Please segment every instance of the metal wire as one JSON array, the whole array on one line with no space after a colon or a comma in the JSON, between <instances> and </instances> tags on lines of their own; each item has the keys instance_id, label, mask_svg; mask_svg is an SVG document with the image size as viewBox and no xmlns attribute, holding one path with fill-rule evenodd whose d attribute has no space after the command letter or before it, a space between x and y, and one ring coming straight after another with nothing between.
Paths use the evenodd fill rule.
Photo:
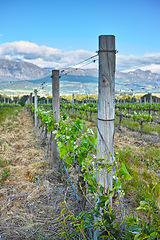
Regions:
<instances>
[{"instance_id":1,"label":"metal wire","mask_svg":"<svg viewBox=\"0 0 160 240\"><path fill-rule=\"evenodd\" d=\"M70 65L69 68L82 64L82 63L87 61L99 55L97 54L92 56L91 57L81 61L81 62L78 63L73 65Z\"/></svg>"},{"instance_id":2,"label":"metal wire","mask_svg":"<svg viewBox=\"0 0 160 240\"><path fill-rule=\"evenodd\" d=\"M92 63L94 63L99 59L95 59L97 60L94 60L81 66L81 67L73 69L68 72L64 73L64 74L65 75L61 75L60 78L64 77L64 76L69 74L70 73L71 73L75 70L82 69L83 67L88 65ZM62 73L62 71L65 72L66 71L70 69L65 69L67 70L63 70L60 72Z\"/></svg>"}]
</instances>

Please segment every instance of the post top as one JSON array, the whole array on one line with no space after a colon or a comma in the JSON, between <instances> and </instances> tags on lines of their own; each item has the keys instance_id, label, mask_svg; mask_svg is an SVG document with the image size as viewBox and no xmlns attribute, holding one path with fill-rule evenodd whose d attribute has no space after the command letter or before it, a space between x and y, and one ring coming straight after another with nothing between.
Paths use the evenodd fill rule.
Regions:
<instances>
[{"instance_id":1,"label":"post top","mask_svg":"<svg viewBox=\"0 0 160 240\"><path fill-rule=\"evenodd\" d=\"M54 71L56 73L57 72L58 74L59 70L52 70L52 74Z\"/></svg>"},{"instance_id":2,"label":"post top","mask_svg":"<svg viewBox=\"0 0 160 240\"><path fill-rule=\"evenodd\" d=\"M115 37L115 35L99 35L99 37Z\"/></svg>"},{"instance_id":3,"label":"post top","mask_svg":"<svg viewBox=\"0 0 160 240\"><path fill-rule=\"evenodd\" d=\"M113 35L100 35L99 38L99 42L101 40L102 41L106 41L107 39L110 40L108 39L115 41L115 36Z\"/></svg>"}]
</instances>

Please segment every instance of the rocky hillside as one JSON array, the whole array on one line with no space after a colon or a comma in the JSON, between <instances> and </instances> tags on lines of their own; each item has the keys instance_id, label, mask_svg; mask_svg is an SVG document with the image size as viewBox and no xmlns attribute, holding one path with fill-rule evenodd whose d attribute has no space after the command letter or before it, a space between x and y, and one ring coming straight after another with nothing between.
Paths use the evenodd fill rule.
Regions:
<instances>
[{"instance_id":1,"label":"rocky hillside","mask_svg":"<svg viewBox=\"0 0 160 240\"><path fill-rule=\"evenodd\" d=\"M143 71L139 69L136 69L138 70L127 72L116 72L116 76L117 84L129 86L133 85L132 86L133 88L137 87L141 88L145 88L149 90L150 89L156 88L160 88L160 74L154 73L153 73L150 71Z\"/></svg>"},{"instance_id":2,"label":"rocky hillside","mask_svg":"<svg viewBox=\"0 0 160 240\"><path fill-rule=\"evenodd\" d=\"M11 61L3 59L0 59L0 81L7 81L26 80L31 80L39 78L42 78L48 75L51 72L47 69L44 69L37 66L31 63L20 61L22 62Z\"/></svg>"}]
</instances>

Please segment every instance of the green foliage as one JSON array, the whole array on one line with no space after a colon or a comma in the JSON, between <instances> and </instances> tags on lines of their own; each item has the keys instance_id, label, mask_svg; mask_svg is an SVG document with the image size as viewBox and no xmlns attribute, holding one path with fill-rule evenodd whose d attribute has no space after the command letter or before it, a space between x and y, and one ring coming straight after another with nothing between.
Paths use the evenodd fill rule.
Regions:
<instances>
[{"instance_id":1,"label":"green foliage","mask_svg":"<svg viewBox=\"0 0 160 240\"><path fill-rule=\"evenodd\" d=\"M63 220L61 224L62 229L61 234L67 238L65 239L72 239L71 233L67 231L69 231L69 223L70 221L76 232L83 236L83 239L91 239L87 234L87 229L99 229L100 234L97 239L109 239L113 240L115 239L120 240L125 239L129 239L133 240L138 239L149 239L147 240L155 239L159 239L160 235L159 218L159 214L155 203L152 199L152 193L150 198L140 202L140 206L135 210L139 211L146 212L143 218L132 216L127 216L124 220L117 219L116 213L113 210L110 203L110 199L113 197L114 191L118 189L115 187L111 192L109 189L105 192L104 188L99 184L95 181L91 181L91 176L87 176L88 181L91 186L90 190L95 194L96 198L96 204L94 207L92 204L93 210L92 212L83 211L80 215L76 216L71 212L68 207L66 202L62 203L66 206L63 210L62 208L60 219L62 218ZM127 170L124 164L122 164L120 169L124 169L125 173L127 173L124 177L128 180L128 175ZM96 217L97 221L93 223L93 218ZM109 167L106 163L105 167L106 169ZM154 185L151 192L153 193ZM67 213L65 218L64 213ZM71 220L67 223L66 220ZM101 191L97 191L98 188ZM87 201L91 204L89 200ZM75 236L75 232L73 235Z\"/></svg>"},{"instance_id":2,"label":"green foliage","mask_svg":"<svg viewBox=\"0 0 160 240\"><path fill-rule=\"evenodd\" d=\"M37 110L37 115L39 116L43 123L45 123L47 127L48 132L52 131L53 129L53 114L52 110L45 110L44 108L40 107L38 107ZM34 111L34 104L32 107L32 111Z\"/></svg>"},{"instance_id":3,"label":"green foliage","mask_svg":"<svg viewBox=\"0 0 160 240\"><path fill-rule=\"evenodd\" d=\"M67 203L64 201L63 205L65 205L61 212L59 219L61 219L61 225L62 229L60 235L65 237L67 239L75 239L78 235L85 239L91 239L91 236L87 236L87 229L98 229L100 232L98 239L129 239L133 240L138 239L159 239L159 230L157 222L158 217L155 199L154 198L157 193L158 195L158 183L155 177L151 179L149 187L143 185L141 180L142 187L145 186L148 190L148 198L140 199L140 205L137 211L141 211L146 213L147 217L143 218L133 216L122 219L117 218L116 214L111 207L111 199L115 192L119 192L119 202L121 201L124 193L123 192L121 180L126 183L130 180L130 186L134 186L131 184L139 183L135 177L135 173L131 168L129 164L132 163L137 162L137 159L133 159L131 150L128 148L124 155L121 152L116 154L117 158L113 160L116 166L117 174L113 179L113 190L106 189L96 180L100 173L104 172L109 174L113 167L109 165L107 159L104 165L104 159L97 159L94 154L95 152L96 141L92 130L88 128L85 132L84 127L83 120L79 118L72 122L65 114L63 114L58 124L54 125L54 133L57 140L58 149L60 153L60 157L64 159L67 166L71 166L77 160L82 169L83 174L82 175L88 186L87 189L87 194L90 193L95 197L96 204L94 207L86 195L87 200L92 206L92 211L88 212L86 211L77 216L69 210ZM45 124L53 127L53 123L48 116L52 116L52 112L45 110L41 108L36 111ZM80 110L81 111L85 111L88 106L84 104ZM143 172L144 177L148 178L148 173ZM98 220L93 223L94 216ZM70 231L70 223L72 226L72 231ZM140 115L145 119L145 116Z\"/></svg>"},{"instance_id":4,"label":"green foliage","mask_svg":"<svg viewBox=\"0 0 160 240\"><path fill-rule=\"evenodd\" d=\"M84 216L86 212L84 211L80 213L76 218L74 214L74 213L70 211L66 202L67 201L65 201L60 204L65 205L65 206L61 211L61 215L57 218L63 220L60 223L60 224L62 228L61 232L59 234L60 236L64 236L67 239L73 239L71 238L79 235L82 235L83 239L86 240L88 239L85 236L84 229L85 231L85 225ZM72 228L73 226L73 231L70 232L68 231L69 227L69 223L71 223L67 220L71 220ZM67 214L67 215L64 214L68 213Z\"/></svg>"},{"instance_id":5,"label":"green foliage","mask_svg":"<svg viewBox=\"0 0 160 240\"><path fill-rule=\"evenodd\" d=\"M138 114L135 112L132 118L133 118L134 121L151 121L152 117L151 115L148 115L144 112L140 114Z\"/></svg>"},{"instance_id":6,"label":"green foliage","mask_svg":"<svg viewBox=\"0 0 160 240\"><path fill-rule=\"evenodd\" d=\"M58 148L60 153L60 157L66 160L65 161L65 162L68 166L72 164L72 163L75 159L76 156L77 158L80 166L84 166L82 165L85 164L86 159L90 159L88 152L92 152L94 148L96 143L96 139L93 136L93 131L89 128L86 135L86 133L82 134L83 126L83 121L79 118L74 121L76 122L70 122L70 121L66 116L64 113L57 126L57 130L53 133L57 135L55 137L57 140Z\"/></svg>"},{"instance_id":7,"label":"green foliage","mask_svg":"<svg viewBox=\"0 0 160 240\"><path fill-rule=\"evenodd\" d=\"M123 176L125 176L123 177L127 180L131 180L132 178L130 174L128 172L124 163L122 162L120 169L119 167L119 172L118 172L120 177Z\"/></svg>"}]
</instances>

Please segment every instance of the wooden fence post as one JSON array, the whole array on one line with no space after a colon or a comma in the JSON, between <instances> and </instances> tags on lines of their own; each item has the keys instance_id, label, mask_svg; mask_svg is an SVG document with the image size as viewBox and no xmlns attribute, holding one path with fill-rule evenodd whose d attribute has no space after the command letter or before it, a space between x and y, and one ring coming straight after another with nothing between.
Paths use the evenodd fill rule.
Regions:
<instances>
[{"instance_id":1,"label":"wooden fence post","mask_svg":"<svg viewBox=\"0 0 160 240\"><path fill-rule=\"evenodd\" d=\"M31 105L31 109L32 107L32 102L33 104L32 99L32 93L30 93L29 101Z\"/></svg>"},{"instance_id":2,"label":"wooden fence post","mask_svg":"<svg viewBox=\"0 0 160 240\"><path fill-rule=\"evenodd\" d=\"M53 121L56 123L58 123L60 118L60 108L59 91L59 70L52 70L52 98L53 116ZM57 141L55 139L55 134L53 134L52 145L52 155L53 167L58 170L59 170L60 163L59 158L59 153L57 149ZM54 126L54 131L56 128L56 126Z\"/></svg>"},{"instance_id":3,"label":"wooden fence post","mask_svg":"<svg viewBox=\"0 0 160 240\"><path fill-rule=\"evenodd\" d=\"M74 107L73 109L74 101L74 92L72 95L72 113L74 113Z\"/></svg>"},{"instance_id":4,"label":"wooden fence post","mask_svg":"<svg viewBox=\"0 0 160 240\"><path fill-rule=\"evenodd\" d=\"M114 129L115 107L115 52L116 54L115 47L115 36L111 35L100 35L99 38L99 75L98 98L98 110L97 133L97 158L102 158L104 163L108 163L112 165L113 158L114 136ZM97 177L98 183L104 187L104 190L106 193L108 186L111 190L112 188L113 170L108 174L106 168L101 168ZM96 232L95 230L94 239L96 240L99 234L98 228ZM96 222L96 217L95 220Z\"/></svg>"},{"instance_id":5,"label":"wooden fence post","mask_svg":"<svg viewBox=\"0 0 160 240\"><path fill-rule=\"evenodd\" d=\"M53 115L53 120L57 123L59 122L60 114L60 108L59 93L59 70L52 70L52 99Z\"/></svg>"},{"instance_id":6,"label":"wooden fence post","mask_svg":"<svg viewBox=\"0 0 160 240\"><path fill-rule=\"evenodd\" d=\"M149 101L151 105L152 103L152 93L150 93L150 100ZM150 115L152 115L152 109L150 112Z\"/></svg>"},{"instance_id":7,"label":"wooden fence post","mask_svg":"<svg viewBox=\"0 0 160 240\"><path fill-rule=\"evenodd\" d=\"M140 105L142 105L142 98L140 98L140 102L139 100Z\"/></svg>"},{"instance_id":8,"label":"wooden fence post","mask_svg":"<svg viewBox=\"0 0 160 240\"><path fill-rule=\"evenodd\" d=\"M34 91L35 97L34 98L34 102L35 112L34 110L35 116L35 126L37 126L37 111L36 113L37 109L37 89L35 89Z\"/></svg>"},{"instance_id":9,"label":"wooden fence post","mask_svg":"<svg viewBox=\"0 0 160 240\"><path fill-rule=\"evenodd\" d=\"M150 98L149 102L152 103L152 93L150 93Z\"/></svg>"}]
</instances>

